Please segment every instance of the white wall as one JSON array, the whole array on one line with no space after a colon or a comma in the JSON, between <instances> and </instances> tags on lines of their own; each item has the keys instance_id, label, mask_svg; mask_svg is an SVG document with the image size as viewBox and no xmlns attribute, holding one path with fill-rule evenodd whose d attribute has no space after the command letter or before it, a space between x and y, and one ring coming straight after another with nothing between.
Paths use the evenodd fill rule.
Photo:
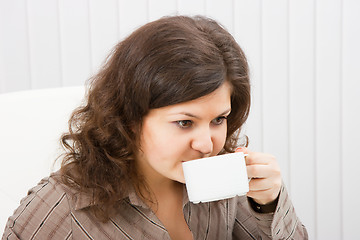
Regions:
<instances>
[{"instance_id":1,"label":"white wall","mask_svg":"<svg viewBox=\"0 0 360 240\"><path fill-rule=\"evenodd\" d=\"M165 15L182 14L204 14L219 20L236 38L248 56L251 67L253 91L253 106L246 130L253 150L273 153L277 156L282 169L284 180L289 189L298 214L308 230L311 239L359 239L358 221L356 217L360 215L358 200L360 196L360 153L357 149L360 144L360 45L360 1L354 0L201 0L197 1L191 0L75 0L0 0L0 93L29 89L82 85L89 76L94 73L113 45L140 25Z\"/></svg>"}]
</instances>

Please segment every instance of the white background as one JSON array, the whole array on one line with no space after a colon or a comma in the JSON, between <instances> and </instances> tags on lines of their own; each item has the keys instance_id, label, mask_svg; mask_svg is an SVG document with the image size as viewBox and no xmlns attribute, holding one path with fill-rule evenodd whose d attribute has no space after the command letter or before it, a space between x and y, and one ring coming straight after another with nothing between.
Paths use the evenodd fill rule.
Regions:
<instances>
[{"instance_id":1,"label":"white background","mask_svg":"<svg viewBox=\"0 0 360 240\"><path fill-rule=\"evenodd\" d=\"M298 215L309 231L310 239L359 239L360 160L360 1L355 0L182 0L9 0L0 0L0 93L33 89L82 85L96 71L113 45L139 26L164 15L185 14L203 14L219 20L235 37L247 55L251 66L253 93L252 111L246 127L246 133L250 139L250 146L253 151L265 151L276 155L281 165L284 181L288 187ZM0 157L1 168L6 168L6 160Z\"/></svg>"}]
</instances>

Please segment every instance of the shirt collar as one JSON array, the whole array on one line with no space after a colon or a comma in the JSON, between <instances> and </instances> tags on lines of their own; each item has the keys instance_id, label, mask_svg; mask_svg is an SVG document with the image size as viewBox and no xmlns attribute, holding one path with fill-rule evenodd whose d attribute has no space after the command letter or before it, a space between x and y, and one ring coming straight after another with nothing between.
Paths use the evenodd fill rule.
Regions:
<instances>
[{"instance_id":1,"label":"shirt collar","mask_svg":"<svg viewBox=\"0 0 360 240\"><path fill-rule=\"evenodd\" d=\"M131 205L137 206L145 208L149 208L144 202L138 195L135 190L132 186L129 192L128 198Z\"/></svg>"},{"instance_id":2,"label":"shirt collar","mask_svg":"<svg viewBox=\"0 0 360 240\"><path fill-rule=\"evenodd\" d=\"M93 197L90 194L86 193L81 192L74 194L74 208L75 210L79 210L92 206L96 205L95 204Z\"/></svg>"}]
</instances>

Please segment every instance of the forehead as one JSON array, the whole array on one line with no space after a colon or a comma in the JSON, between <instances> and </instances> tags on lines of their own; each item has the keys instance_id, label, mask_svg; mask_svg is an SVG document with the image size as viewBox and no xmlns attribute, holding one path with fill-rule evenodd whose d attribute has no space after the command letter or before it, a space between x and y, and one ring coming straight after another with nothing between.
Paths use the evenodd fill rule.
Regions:
<instances>
[{"instance_id":1,"label":"forehead","mask_svg":"<svg viewBox=\"0 0 360 240\"><path fill-rule=\"evenodd\" d=\"M195 115L217 115L231 109L231 87L229 83L226 82L217 89L211 93L202 97L189 101L159 108L150 110L148 116L153 116L157 115L160 117L164 115L173 115L178 114L189 113Z\"/></svg>"}]
</instances>

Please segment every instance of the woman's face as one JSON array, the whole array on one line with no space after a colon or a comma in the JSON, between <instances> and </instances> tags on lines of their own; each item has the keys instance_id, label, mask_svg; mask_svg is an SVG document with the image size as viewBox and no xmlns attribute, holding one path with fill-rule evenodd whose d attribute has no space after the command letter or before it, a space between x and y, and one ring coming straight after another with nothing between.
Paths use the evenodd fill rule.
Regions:
<instances>
[{"instance_id":1,"label":"woman's face","mask_svg":"<svg viewBox=\"0 0 360 240\"><path fill-rule=\"evenodd\" d=\"M161 181L171 179L185 184L182 166L182 162L210 156L217 155L222 149L225 143L227 130L227 122L226 117L230 114L231 108L231 86L226 82L215 91L208 95L191 101L168 106L156 109L150 110L149 114L145 116L140 139L140 149L137 159L138 163L137 165L140 171L148 181Z\"/></svg>"}]
</instances>

